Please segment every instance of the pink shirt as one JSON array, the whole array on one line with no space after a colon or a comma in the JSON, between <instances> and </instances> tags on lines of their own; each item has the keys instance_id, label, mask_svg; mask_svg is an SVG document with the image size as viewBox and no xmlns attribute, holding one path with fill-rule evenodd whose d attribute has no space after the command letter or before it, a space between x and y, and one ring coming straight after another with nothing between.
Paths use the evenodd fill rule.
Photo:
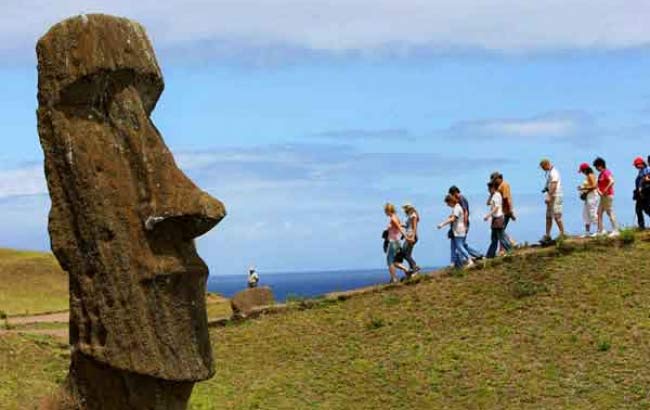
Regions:
<instances>
[{"instance_id":1,"label":"pink shirt","mask_svg":"<svg viewBox=\"0 0 650 410\"><path fill-rule=\"evenodd\" d=\"M613 175L609 169L605 169L599 174L598 181L598 189L606 196L614 196L614 189L613 185L606 190L607 186L611 183Z\"/></svg>"},{"instance_id":2,"label":"pink shirt","mask_svg":"<svg viewBox=\"0 0 650 410\"><path fill-rule=\"evenodd\" d=\"M397 228L393 222L392 224L392 220L390 216L389 218L388 231L388 237L389 241L399 241L401 237L401 233L398 227Z\"/></svg>"}]
</instances>

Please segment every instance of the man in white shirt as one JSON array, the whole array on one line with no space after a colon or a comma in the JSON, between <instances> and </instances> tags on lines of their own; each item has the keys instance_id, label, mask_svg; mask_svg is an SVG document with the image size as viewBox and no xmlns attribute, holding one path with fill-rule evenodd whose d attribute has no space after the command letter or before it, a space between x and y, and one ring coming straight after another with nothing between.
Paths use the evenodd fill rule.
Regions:
<instances>
[{"instance_id":1,"label":"man in white shirt","mask_svg":"<svg viewBox=\"0 0 650 410\"><path fill-rule=\"evenodd\" d=\"M248 278L247 282L248 288L256 288L258 284L259 280L259 275L256 270L255 268L251 267L249 270Z\"/></svg>"},{"instance_id":2,"label":"man in white shirt","mask_svg":"<svg viewBox=\"0 0 650 410\"><path fill-rule=\"evenodd\" d=\"M546 232L542 242L547 242L551 240L551 232L554 219L560 232L560 238L565 235L562 218L563 206L563 196L561 178L559 172L548 159L544 159L540 162L540 166L546 173L546 185L543 191L545 195L546 211Z\"/></svg>"}]
</instances>

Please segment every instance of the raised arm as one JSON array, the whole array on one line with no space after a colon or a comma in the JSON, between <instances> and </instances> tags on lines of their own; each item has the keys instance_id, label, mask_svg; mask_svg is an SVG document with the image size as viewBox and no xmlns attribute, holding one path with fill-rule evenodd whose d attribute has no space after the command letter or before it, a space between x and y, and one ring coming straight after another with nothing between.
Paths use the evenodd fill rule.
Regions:
<instances>
[{"instance_id":1,"label":"raised arm","mask_svg":"<svg viewBox=\"0 0 650 410\"><path fill-rule=\"evenodd\" d=\"M443 227L453 223L456 219L456 217L452 214L445 220L439 224L438 224L437 228L439 229L443 228Z\"/></svg>"}]
</instances>

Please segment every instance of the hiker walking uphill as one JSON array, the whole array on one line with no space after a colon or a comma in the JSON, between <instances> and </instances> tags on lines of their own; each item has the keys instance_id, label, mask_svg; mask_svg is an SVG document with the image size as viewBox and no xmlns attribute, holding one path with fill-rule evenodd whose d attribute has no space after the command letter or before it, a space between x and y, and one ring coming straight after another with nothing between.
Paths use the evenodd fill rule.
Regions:
<instances>
[{"instance_id":1,"label":"hiker walking uphill","mask_svg":"<svg viewBox=\"0 0 650 410\"><path fill-rule=\"evenodd\" d=\"M597 235L597 231L592 234L591 229L592 225L597 227L598 221L598 215L599 197L597 193L597 180L593 169L586 163L582 163L579 168L578 172L585 175L585 181L580 185L578 187L580 198L583 202L583 220L585 228L585 233L581 237L593 236Z\"/></svg>"},{"instance_id":2,"label":"hiker walking uphill","mask_svg":"<svg viewBox=\"0 0 650 410\"><path fill-rule=\"evenodd\" d=\"M635 182L635 188L633 196L633 200L635 201L635 210L638 224L638 228L642 230L646 228L645 222L644 213L650 216L650 168L646 162L644 161L642 157L636 157L633 162L634 167L638 170L638 173Z\"/></svg>"},{"instance_id":3,"label":"hiker walking uphill","mask_svg":"<svg viewBox=\"0 0 650 410\"><path fill-rule=\"evenodd\" d=\"M451 257L453 265L457 268L461 267L466 263L468 268L474 265L473 261L464 245L466 234L467 233L464 214L463 210L455 196L449 194L445 197L444 201L448 207L452 208L452 211L448 218L439 224L436 228L441 229L450 224L453 234L449 236L451 243Z\"/></svg>"},{"instance_id":4,"label":"hiker walking uphill","mask_svg":"<svg viewBox=\"0 0 650 410\"><path fill-rule=\"evenodd\" d=\"M559 172L547 158L540 161L540 167L546 174L546 183L542 192L545 196L546 212L546 230L541 242L546 244L552 240L551 235L554 220L559 228L560 238L565 236L564 226L562 218L563 208L563 195L561 177Z\"/></svg>"},{"instance_id":5,"label":"hiker walking uphill","mask_svg":"<svg viewBox=\"0 0 650 410\"><path fill-rule=\"evenodd\" d=\"M614 187L615 181L612 172L606 167L606 163L604 159L599 157L594 160L593 165L599 172L597 184L597 192L600 197L600 201L598 209L598 230L599 234L603 235L607 234L604 228L604 221L603 219L605 212L608 216L612 226L612 231L609 236L614 237L619 235L619 227L613 207L614 197Z\"/></svg>"},{"instance_id":6,"label":"hiker walking uphill","mask_svg":"<svg viewBox=\"0 0 650 410\"><path fill-rule=\"evenodd\" d=\"M406 231L406 233L403 245L403 250L404 258L407 262L410 268L409 275L417 274L420 268L415 261L412 256L413 249L418 240L418 235L417 231L420 218L418 212L412 204L406 202L402 207L406 215L406 222L404 226Z\"/></svg>"},{"instance_id":7,"label":"hiker walking uphill","mask_svg":"<svg viewBox=\"0 0 650 410\"><path fill-rule=\"evenodd\" d=\"M466 233L462 244L465 249L472 259L481 259L484 257L482 253L471 247L468 243L467 237L469 233L470 225L470 212L469 203L465 196L461 194L460 188L454 185L448 189L448 194L454 196L463 210L463 215ZM454 248L454 241L450 241L452 245L451 262L453 264L455 263ZM452 239L454 233L451 227L448 233L449 239Z\"/></svg>"}]
</instances>

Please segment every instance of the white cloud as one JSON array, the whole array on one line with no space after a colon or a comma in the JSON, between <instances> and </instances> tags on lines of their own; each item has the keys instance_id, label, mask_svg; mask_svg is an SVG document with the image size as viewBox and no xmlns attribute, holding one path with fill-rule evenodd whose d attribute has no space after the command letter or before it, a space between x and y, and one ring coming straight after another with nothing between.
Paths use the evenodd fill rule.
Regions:
<instances>
[{"instance_id":1,"label":"white cloud","mask_svg":"<svg viewBox=\"0 0 650 410\"><path fill-rule=\"evenodd\" d=\"M561 137L569 136L574 133L578 128L576 122L570 119L537 119L535 120L525 120L497 121L485 124L483 127L486 132L510 136L531 137L556 136Z\"/></svg>"},{"instance_id":2,"label":"white cloud","mask_svg":"<svg viewBox=\"0 0 650 410\"><path fill-rule=\"evenodd\" d=\"M502 51L542 51L562 49L587 49L596 48L615 49L650 45L650 2L643 0L542 0L535 1L505 0L482 1L476 0L232 0L224 1L196 0L141 1L115 0L110 2L95 0L4 0L0 23L1 50L33 49L36 40L50 26L63 18L83 12L102 12L130 17L144 23L159 49L190 46L201 42L201 49L211 49L205 45L230 44L233 48L248 47L267 49L281 47L330 52L363 52L380 50L399 53L421 48L445 51L456 48L474 48Z\"/></svg>"},{"instance_id":3,"label":"white cloud","mask_svg":"<svg viewBox=\"0 0 650 410\"><path fill-rule=\"evenodd\" d=\"M0 198L5 198L19 196L46 194L47 190L44 173L42 165L37 166L31 165L26 167L6 170L0 170Z\"/></svg>"},{"instance_id":4,"label":"white cloud","mask_svg":"<svg viewBox=\"0 0 650 410\"><path fill-rule=\"evenodd\" d=\"M318 139L347 141L362 140L382 140L389 141L391 140L412 141L416 138L406 129L400 128L394 128L392 129L354 129L332 130L311 134L310 136Z\"/></svg>"},{"instance_id":5,"label":"white cloud","mask_svg":"<svg viewBox=\"0 0 650 410\"><path fill-rule=\"evenodd\" d=\"M454 125L448 130L442 132L456 137L475 138L513 137L526 138L568 138L583 135L587 132L595 131L595 122L593 117L586 113L573 111L549 113L529 118L492 119L475 121L461 122Z\"/></svg>"}]
</instances>

